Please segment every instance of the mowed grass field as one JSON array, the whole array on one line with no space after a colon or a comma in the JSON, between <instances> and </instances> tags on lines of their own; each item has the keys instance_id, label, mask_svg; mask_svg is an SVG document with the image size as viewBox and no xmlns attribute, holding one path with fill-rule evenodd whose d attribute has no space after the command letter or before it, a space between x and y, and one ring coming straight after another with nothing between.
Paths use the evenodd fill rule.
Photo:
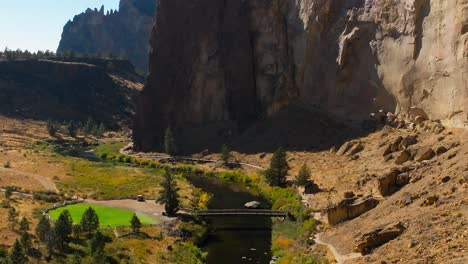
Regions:
<instances>
[{"instance_id":1,"label":"mowed grass field","mask_svg":"<svg viewBox=\"0 0 468 264\"><path fill-rule=\"evenodd\" d=\"M112 227L119 226L129 226L134 213L133 211L103 206L90 204L86 203L80 203L63 207L50 211L49 214L52 219L56 220L59 216L64 210L68 210L70 213L74 223L76 224L80 223L82 216L86 209L92 207L96 212L99 218L100 225L101 227L108 226ZM140 219L141 223L145 225L150 224L158 224L159 221L155 218L149 215L137 213L138 218Z\"/></svg>"}]
</instances>

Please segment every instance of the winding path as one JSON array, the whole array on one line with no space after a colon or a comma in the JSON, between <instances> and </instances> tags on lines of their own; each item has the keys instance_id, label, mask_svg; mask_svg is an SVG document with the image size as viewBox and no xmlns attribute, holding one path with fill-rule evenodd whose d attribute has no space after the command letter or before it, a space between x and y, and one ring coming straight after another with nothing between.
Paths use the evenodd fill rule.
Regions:
<instances>
[{"instance_id":1,"label":"winding path","mask_svg":"<svg viewBox=\"0 0 468 264\"><path fill-rule=\"evenodd\" d=\"M357 258L362 257L362 254L358 253L352 253L346 254L344 255L339 253L335 247L331 244L323 241L320 237L320 234L316 234L314 240L317 244L323 245L328 247L328 248L332 253L335 259L337 264L342 264L346 263L346 261Z\"/></svg>"},{"instance_id":2,"label":"winding path","mask_svg":"<svg viewBox=\"0 0 468 264\"><path fill-rule=\"evenodd\" d=\"M48 178L44 176L36 174L29 173L18 171L13 169L5 168L0 168L0 172L2 171L11 173L15 174L19 176L28 176L33 178L37 181L43 186L45 190L55 192L59 192L59 191L56 186L55 183Z\"/></svg>"}]
</instances>

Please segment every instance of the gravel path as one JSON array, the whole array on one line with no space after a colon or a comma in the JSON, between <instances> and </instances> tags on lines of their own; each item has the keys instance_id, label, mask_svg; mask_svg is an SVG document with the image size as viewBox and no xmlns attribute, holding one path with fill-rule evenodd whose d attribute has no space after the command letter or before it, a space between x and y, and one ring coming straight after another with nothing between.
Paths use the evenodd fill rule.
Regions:
<instances>
[{"instance_id":1,"label":"gravel path","mask_svg":"<svg viewBox=\"0 0 468 264\"><path fill-rule=\"evenodd\" d=\"M362 254L358 253L352 253L346 254L344 255L339 253L335 247L333 245L323 241L320 238L320 234L316 234L314 240L317 244L323 245L327 246L332 253L337 263L338 264L342 264L346 263L346 261L361 257L362 257Z\"/></svg>"}]
</instances>

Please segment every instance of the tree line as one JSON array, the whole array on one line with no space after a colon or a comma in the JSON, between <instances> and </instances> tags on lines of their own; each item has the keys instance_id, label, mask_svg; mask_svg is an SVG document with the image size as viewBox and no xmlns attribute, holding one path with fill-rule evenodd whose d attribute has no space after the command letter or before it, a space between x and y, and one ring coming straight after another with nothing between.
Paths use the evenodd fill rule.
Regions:
<instances>
[{"instance_id":1,"label":"tree line","mask_svg":"<svg viewBox=\"0 0 468 264\"><path fill-rule=\"evenodd\" d=\"M17 50L12 50L7 47L3 50L5 51L0 51L0 60L3 59L8 61L23 60L31 60L31 59L35 60L39 59L56 60L63 60L81 58L91 58L114 59L123 59L111 53L104 54L102 53L91 54L85 53L80 53L72 51L58 52L51 51L49 50L32 52L27 50L15 49Z\"/></svg>"},{"instance_id":2,"label":"tree line","mask_svg":"<svg viewBox=\"0 0 468 264\"><path fill-rule=\"evenodd\" d=\"M51 119L47 120L47 125L46 123L48 134L54 137L58 131L62 132L72 137L76 137L79 132L85 136L90 135L98 136L102 136L106 129L104 124L101 122L99 123L90 118L85 122L84 123L80 122L76 122L72 120L71 121L63 122L56 121Z\"/></svg>"}]
</instances>

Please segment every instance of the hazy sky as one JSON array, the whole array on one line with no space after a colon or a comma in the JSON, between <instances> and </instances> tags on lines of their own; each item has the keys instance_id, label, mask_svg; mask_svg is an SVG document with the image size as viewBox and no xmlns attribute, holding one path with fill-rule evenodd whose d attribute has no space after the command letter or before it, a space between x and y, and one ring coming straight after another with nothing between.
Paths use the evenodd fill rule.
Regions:
<instances>
[{"instance_id":1,"label":"hazy sky","mask_svg":"<svg viewBox=\"0 0 468 264\"><path fill-rule=\"evenodd\" d=\"M33 51L50 49L49 50L56 51L59 43L63 27L68 20L72 20L74 16L84 11L88 8L100 8L103 4L106 10L113 9L118 9L119 0L0 0L0 50L4 50L5 46L11 49L19 49Z\"/></svg>"}]
</instances>

